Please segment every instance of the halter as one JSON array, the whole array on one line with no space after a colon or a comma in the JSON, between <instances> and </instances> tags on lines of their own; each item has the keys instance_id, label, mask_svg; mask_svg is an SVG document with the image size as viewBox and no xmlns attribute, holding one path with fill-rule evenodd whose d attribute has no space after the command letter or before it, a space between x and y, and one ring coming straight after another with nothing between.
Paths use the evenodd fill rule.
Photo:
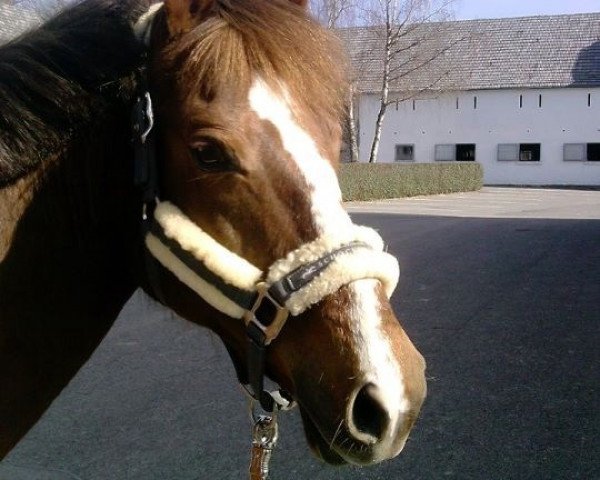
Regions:
<instances>
[{"instance_id":1,"label":"halter","mask_svg":"<svg viewBox=\"0 0 600 480\"><path fill-rule=\"evenodd\" d=\"M297 317L327 296L353 281L368 278L380 280L389 298L395 288L398 277L398 265L396 259L383 251L383 242L378 234L370 228L354 225L335 235L323 236L301 246L276 262L265 272L226 248L205 232L174 205L159 200L156 158L154 147L153 114L150 94L145 91L140 93L134 110L135 154L135 178L137 186L142 189L144 205L143 221L144 241L151 258L146 261L149 280L158 298L162 297L154 260L158 262L215 309L233 318L244 319L248 344L248 372L238 372L238 378L249 394L268 412L278 409L289 409L293 404L291 396L286 391L268 392L264 388L266 348L276 339L289 317Z\"/></svg>"}]
</instances>

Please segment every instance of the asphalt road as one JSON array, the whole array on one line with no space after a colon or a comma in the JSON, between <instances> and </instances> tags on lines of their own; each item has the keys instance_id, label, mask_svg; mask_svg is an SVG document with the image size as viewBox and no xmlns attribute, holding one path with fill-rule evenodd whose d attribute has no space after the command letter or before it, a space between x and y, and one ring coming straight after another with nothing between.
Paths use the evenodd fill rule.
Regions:
<instances>
[{"instance_id":1,"label":"asphalt road","mask_svg":"<svg viewBox=\"0 0 600 480\"><path fill-rule=\"evenodd\" d=\"M320 464L307 450L297 412L281 416L281 443L273 458L273 480L320 479L475 479L479 480L522 479L600 479L600 219L496 218L465 218L392 214L354 213L355 220L377 227L401 262L401 284L392 301L406 329L428 361L429 397L405 451L395 460L364 469L350 467L334 468ZM134 296L97 352L37 425L0 465L1 480L112 479L246 479L250 433L245 401L236 384L227 355L215 337L157 307L141 293Z\"/></svg>"}]
</instances>

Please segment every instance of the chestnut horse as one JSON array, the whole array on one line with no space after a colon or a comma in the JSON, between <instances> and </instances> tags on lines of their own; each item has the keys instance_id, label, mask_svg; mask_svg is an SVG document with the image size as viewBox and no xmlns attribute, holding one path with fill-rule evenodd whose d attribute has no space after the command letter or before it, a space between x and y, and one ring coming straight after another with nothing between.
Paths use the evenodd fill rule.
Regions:
<instances>
[{"instance_id":1,"label":"chestnut horse","mask_svg":"<svg viewBox=\"0 0 600 480\"><path fill-rule=\"evenodd\" d=\"M265 373L298 403L309 444L319 457L330 463L369 464L393 457L401 451L425 397L424 362L393 314L388 298L395 285L394 266L374 231L354 225L344 210L335 173L341 142L340 122L346 94L340 50L335 40L308 17L303 0L170 0L151 6L147 0L88 0L65 11L44 26L0 48L0 456L6 454L39 417L95 349L136 287L140 285L182 317L216 331L227 347L242 383L253 383L248 331L254 325L262 339ZM253 293L263 284L271 293L256 298L271 302L280 315L275 328L226 296L231 290ZM156 125L141 125L152 133L153 150L133 151L129 121L131 109L139 96L148 123L152 99ZM152 199L134 187L134 156L151 156ZM278 301L272 299L273 288L301 273L300 287ZM194 262L209 274L202 278L190 265Z\"/></svg>"}]
</instances>

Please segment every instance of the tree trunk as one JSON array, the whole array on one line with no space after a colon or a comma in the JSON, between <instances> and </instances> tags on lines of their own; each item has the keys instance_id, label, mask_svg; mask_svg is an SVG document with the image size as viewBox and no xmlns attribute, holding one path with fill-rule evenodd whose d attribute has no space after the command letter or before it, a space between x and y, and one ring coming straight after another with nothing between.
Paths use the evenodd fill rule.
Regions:
<instances>
[{"instance_id":1,"label":"tree trunk","mask_svg":"<svg viewBox=\"0 0 600 480\"><path fill-rule=\"evenodd\" d=\"M375 126L375 131L374 135L370 154L369 159L369 163L376 163L377 161L379 147L380 143L382 126L387 107L387 100L381 102Z\"/></svg>"},{"instance_id":2,"label":"tree trunk","mask_svg":"<svg viewBox=\"0 0 600 480\"><path fill-rule=\"evenodd\" d=\"M381 136L381 132L383 123L388 104L390 76L392 53L392 13L390 10L390 3L386 1L385 8L385 26L386 30L385 45L385 49L383 59L383 67L382 89L380 99L380 104L376 122L374 135L369 158L369 163L375 163L377 160Z\"/></svg>"},{"instance_id":3,"label":"tree trunk","mask_svg":"<svg viewBox=\"0 0 600 480\"><path fill-rule=\"evenodd\" d=\"M369 159L369 163L375 163L377 160L381 136L381 132L384 119L388 104L389 90L390 64L391 60L391 37L390 32L391 26L388 21L387 28L386 36L387 34L384 58L384 66L382 88L380 100L380 104L376 122L374 135Z\"/></svg>"},{"instance_id":4,"label":"tree trunk","mask_svg":"<svg viewBox=\"0 0 600 480\"><path fill-rule=\"evenodd\" d=\"M356 120L355 115L355 103L354 86L351 86L350 89L349 107L348 114L348 124L347 126L349 131L350 147L351 154L350 161L353 162L359 162L359 154L357 132Z\"/></svg>"}]
</instances>

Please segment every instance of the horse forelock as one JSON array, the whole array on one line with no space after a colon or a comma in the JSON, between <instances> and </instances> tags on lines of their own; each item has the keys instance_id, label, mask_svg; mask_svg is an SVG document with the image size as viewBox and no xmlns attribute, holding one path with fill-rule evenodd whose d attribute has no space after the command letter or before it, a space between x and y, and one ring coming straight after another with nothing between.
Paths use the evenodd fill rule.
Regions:
<instances>
[{"instance_id":1,"label":"horse forelock","mask_svg":"<svg viewBox=\"0 0 600 480\"><path fill-rule=\"evenodd\" d=\"M174 74L183 88L192 95L199 94L210 98L224 86L236 85L241 90L247 90L257 76L275 90L280 90L283 84L297 103L317 115L329 115L339 119L343 115L347 89L344 55L337 38L325 30L300 9L288 1L252 0L216 0L213 12L196 27L166 47L158 65L170 79Z\"/></svg>"}]
</instances>

